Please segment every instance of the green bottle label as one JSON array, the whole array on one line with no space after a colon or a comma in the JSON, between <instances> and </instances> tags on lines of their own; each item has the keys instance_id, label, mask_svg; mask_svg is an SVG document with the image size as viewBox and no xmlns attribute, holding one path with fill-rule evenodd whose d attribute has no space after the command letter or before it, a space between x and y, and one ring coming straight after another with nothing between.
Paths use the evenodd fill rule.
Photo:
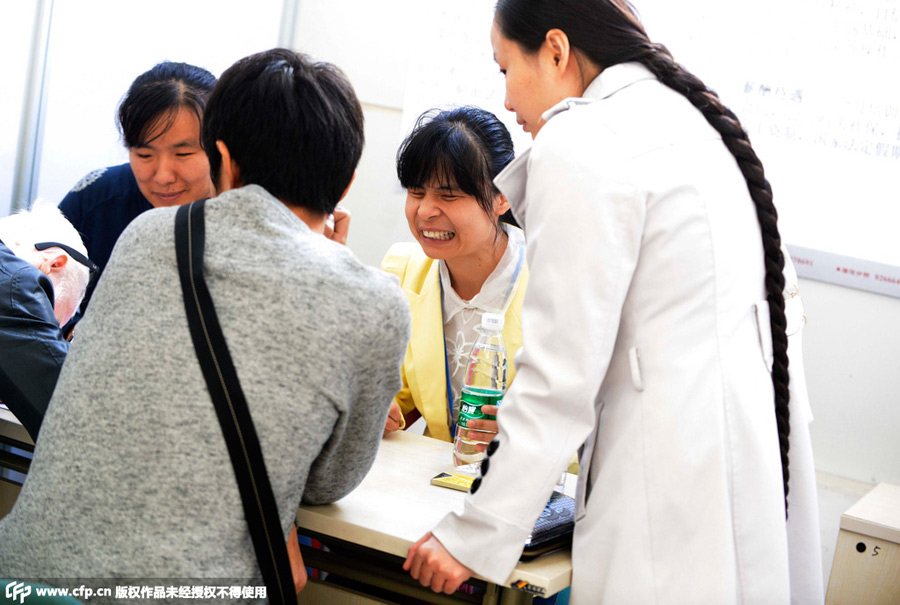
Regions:
<instances>
[{"instance_id":1,"label":"green bottle label","mask_svg":"<svg viewBox=\"0 0 900 605\"><path fill-rule=\"evenodd\" d=\"M458 424L459 428L464 429L468 428L468 421L474 419L479 419L496 420L496 416L492 415L484 414L481 409L483 405L500 405L504 393L500 393L474 388L467 388L462 391Z\"/></svg>"}]
</instances>

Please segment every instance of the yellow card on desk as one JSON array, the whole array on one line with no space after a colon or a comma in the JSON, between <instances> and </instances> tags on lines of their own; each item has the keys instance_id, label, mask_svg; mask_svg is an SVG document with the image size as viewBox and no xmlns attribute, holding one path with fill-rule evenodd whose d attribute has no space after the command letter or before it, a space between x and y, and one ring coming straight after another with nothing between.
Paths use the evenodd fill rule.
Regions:
<instances>
[{"instance_id":1,"label":"yellow card on desk","mask_svg":"<svg viewBox=\"0 0 900 605\"><path fill-rule=\"evenodd\" d=\"M452 473L441 472L430 481L432 485L453 489L465 492L469 492L475 477Z\"/></svg>"}]
</instances>

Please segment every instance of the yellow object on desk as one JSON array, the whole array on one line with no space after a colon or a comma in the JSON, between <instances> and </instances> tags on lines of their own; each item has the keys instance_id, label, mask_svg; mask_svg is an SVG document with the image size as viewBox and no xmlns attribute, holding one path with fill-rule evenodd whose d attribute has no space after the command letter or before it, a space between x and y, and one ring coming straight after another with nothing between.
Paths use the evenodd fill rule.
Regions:
<instances>
[{"instance_id":1,"label":"yellow object on desk","mask_svg":"<svg viewBox=\"0 0 900 605\"><path fill-rule=\"evenodd\" d=\"M431 484L436 486L449 488L465 492L469 492L475 478L471 476L444 472L441 472L431 480Z\"/></svg>"}]
</instances>

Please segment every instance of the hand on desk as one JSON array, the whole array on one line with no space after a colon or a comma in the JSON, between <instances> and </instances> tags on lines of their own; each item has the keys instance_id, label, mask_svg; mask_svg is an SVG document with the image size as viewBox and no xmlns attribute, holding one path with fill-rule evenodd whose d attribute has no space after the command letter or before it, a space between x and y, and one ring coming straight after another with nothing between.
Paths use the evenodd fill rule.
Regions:
<instances>
[{"instance_id":1,"label":"hand on desk","mask_svg":"<svg viewBox=\"0 0 900 605\"><path fill-rule=\"evenodd\" d=\"M479 429L467 431L467 439L482 442L475 445L476 449L482 452L486 451L488 444L496 438L498 429L498 425L497 420L481 419L467 421L469 429ZM483 413L487 415L496 416L499 410L498 406L486 405L482 407Z\"/></svg>"},{"instance_id":2,"label":"hand on desk","mask_svg":"<svg viewBox=\"0 0 900 605\"><path fill-rule=\"evenodd\" d=\"M472 576L473 572L455 559L430 532L424 536L409 549L407 558L403 565L403 569L409 571L412 577L420 582L423 586L430 587L434 592L455 593L461 584Z\"/></svg>"},{"instance_id":3,"label":"hand on desk","mask_svg":"<svg viewBox=\"0 0 900 605\"><path fill-rule=\"evenodd\" d=\"M385 427L383 432L383 436L386 436L390 433L396 431L400 428L402 413L399 405L396 400L392 400L390 406Z\"/></svg>"}]
</instances>

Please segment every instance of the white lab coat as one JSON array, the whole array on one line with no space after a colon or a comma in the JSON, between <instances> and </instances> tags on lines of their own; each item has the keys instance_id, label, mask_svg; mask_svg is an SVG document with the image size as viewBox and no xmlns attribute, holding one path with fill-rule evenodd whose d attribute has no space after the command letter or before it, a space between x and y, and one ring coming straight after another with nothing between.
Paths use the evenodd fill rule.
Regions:
<instances>
[{"instance_id":1,"label":"white lab coat","mask_svg":"<svg viewBox=\"0 0 900 605\"><path fill-rule=\"evenodd\" d=\"M716 132L686 99L661 84L640 64L622 64L604 70L579 99L568 99L544 114L547 121L528 152L515 160L495 181L525 229L531 278L522 312L524 345L515 359L519 374L503 403L499 421L499 448L489 459L483 482L460 513L450 513L433 532L457 559L491 581L505 584L532 526L573 450L582 447L573 553L572 603L787 603L790 599L788 546L770 364L771 348L760 229L744 178Z\"/></svg>"}]
</instances>

